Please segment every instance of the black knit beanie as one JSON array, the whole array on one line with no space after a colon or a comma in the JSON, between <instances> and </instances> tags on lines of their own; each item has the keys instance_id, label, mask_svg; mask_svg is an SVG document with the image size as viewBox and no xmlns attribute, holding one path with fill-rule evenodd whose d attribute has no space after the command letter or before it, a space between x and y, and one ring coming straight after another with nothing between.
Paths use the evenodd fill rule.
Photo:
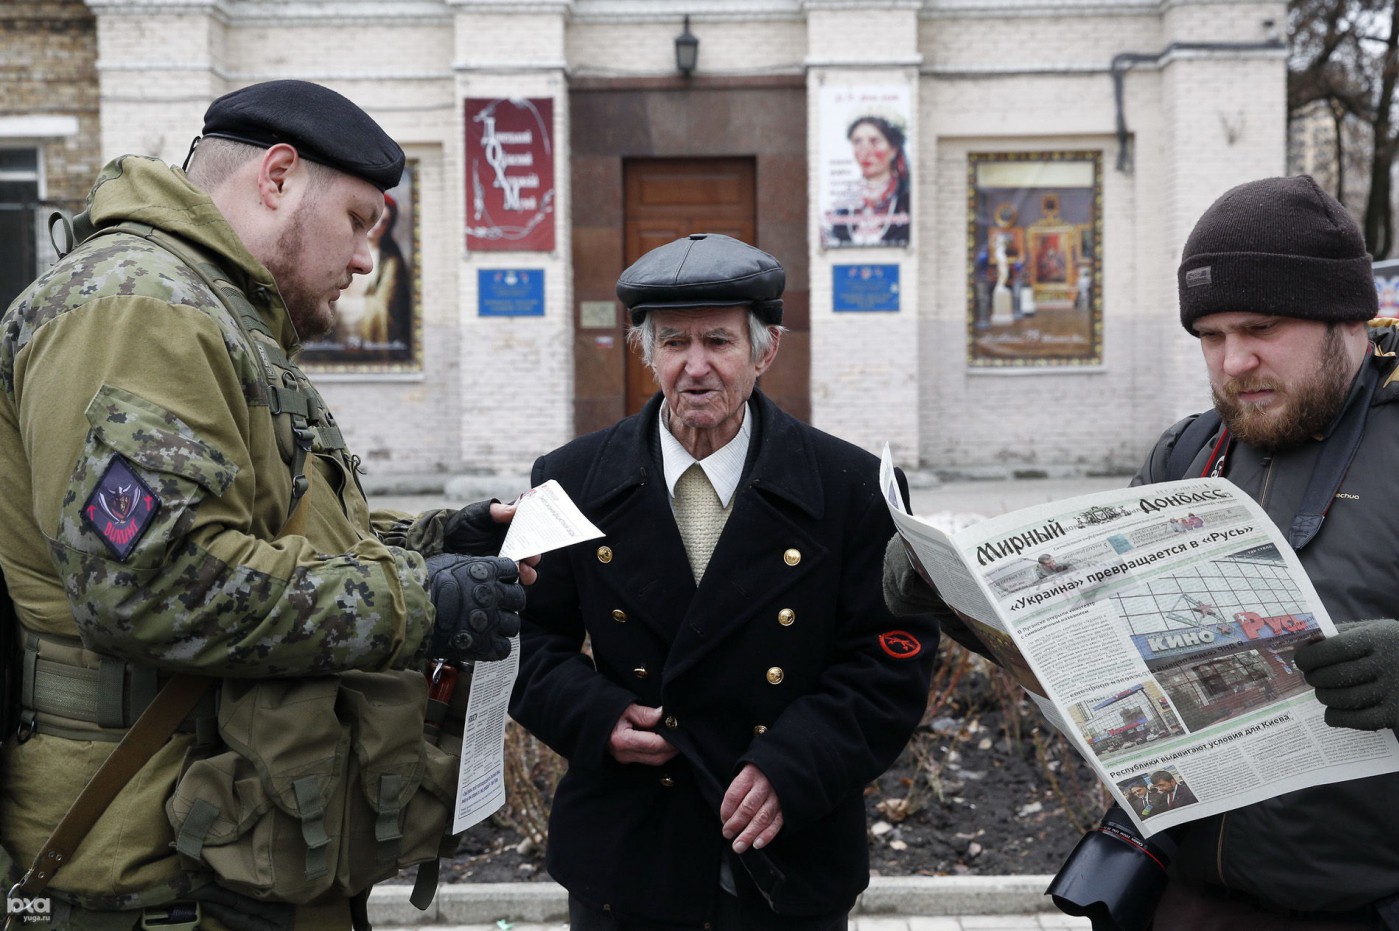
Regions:
<instances>
[{"instance_id":1,"label":"black knit beanie","mask_svg":"<svg viewBox=\"0 0 1399 931\"><path fill-rule=\"evenodd\" d=\"M1335 199L1323 191L1309 175L1262 179L1236 186L1217 199L1203 214L1186 241L1178 274L1181 324L1195 336L1194 323L1199 317L1218 312L1243 311L1327 322L1364 321L1378 315L1378 302L1371 261L1359 226Z\"/></svg>"}]
</instances>

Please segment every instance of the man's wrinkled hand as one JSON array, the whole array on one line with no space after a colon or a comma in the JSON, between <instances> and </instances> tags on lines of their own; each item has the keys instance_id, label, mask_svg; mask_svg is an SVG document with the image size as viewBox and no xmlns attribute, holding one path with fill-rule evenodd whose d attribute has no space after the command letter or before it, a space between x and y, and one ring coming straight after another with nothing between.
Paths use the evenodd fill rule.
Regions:
<instances>
[{"instance_id":1,"label":"man's wrinkled hand","mask_svg":"<svg viewBox=\"0 0 1399 931\"><path fill-rule=\"evenodd\" d=\"M453 661L498 661L510 656L510 638L519 633L521 622L519 614L525 603L524 588L520 585L518 568L512 560L496 556L478 557L440 553L427 559L429 575L428 591L436 611L436 621L431 642L432 657Z\"/></svg>"},{"instance_id":2,"label":"man's wrinkled hand","mask_svg":"<svg viewBox=\"0 0 1399 931\"><path fill-rule=\"evenodd\" d=\"M662 720L662 709L633 703L627 707L614 725L609 738L608 751L618 762L657 766L668 762L678 754L678 750L654 730Z\"/></svg>"},{"instance_id":3,"label":"man's wrinkled hand","mask_svg":"<svg viewBox=\"0 0 1399 931\"><path fill-rule=\"evenodd\" d=\"M720 816L723 821L722 834L730 842L735 853L744 853L748 848L761 849L774 840L784 824L780 800L764 773L752 763L747 763L729 786L721 802Z\"/></svg>"},{"instance_id":4,"label":"man's wrinkled hand","mask_svg":"<svg viewBox=\"0 0 1399 931\"><path fill-rule=\"evenodd\" d=\"M1334 636L1298 647L1293 661L1326 707L1325 718L1327 725L1365 730L1399 727L1399 621L1385 618L1350 622L1338 625L1338 633Z\"/></svg>"}]
</instances>

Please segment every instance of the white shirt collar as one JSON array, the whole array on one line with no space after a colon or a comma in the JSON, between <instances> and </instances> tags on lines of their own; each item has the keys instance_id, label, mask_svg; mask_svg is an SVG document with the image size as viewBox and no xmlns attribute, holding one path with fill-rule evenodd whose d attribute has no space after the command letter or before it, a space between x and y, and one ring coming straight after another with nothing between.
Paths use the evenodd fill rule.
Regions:
<instances>
[{"instance_id":1,"label":"white shirt collar","mask_svg":"<svg viewBox=\"0 0 1399 931\"><path fill-rule=\"evenodd\" d=\"M702 460L696 460L669 431L665 418L666 407L662 403L660 411L660 441L665 479L670 496L674 497L675 485L681 475L693 464L698 462L714 488L722 505L728 508L736 492L746 460L751 438L751 424L747 416L748 406L745 402L742 422L738 432L731 441Z\"/></svg>"}]
</instances>

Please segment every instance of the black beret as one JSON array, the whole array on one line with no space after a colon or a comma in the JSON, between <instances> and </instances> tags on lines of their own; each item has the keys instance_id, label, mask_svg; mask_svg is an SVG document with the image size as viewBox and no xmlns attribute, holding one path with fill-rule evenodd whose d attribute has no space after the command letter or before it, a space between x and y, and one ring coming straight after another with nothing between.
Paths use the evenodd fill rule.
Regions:
<instances>
[{"instance_id":1,"label":"black beret","mask_svg":"<svg viewBox=\"0 0 1399 931\"><path fill-rule=\"evenodd\" d=\"M217 98L206 111L203 134L267 148L282 143L291 145L305 158L370 182L383 191L395 186L401 179L406 158L400 146L363 110L340 94L324 86L300 80L280 80L250 85Z\"/></svg>"},{"instance_id":2,"label":"black beret","mask_svg":"<svg viewBox=\"0 0 1399 931\"><path fill-rule=\"evenodd\" d=\"M621 274L616 287L618 297L629 310L633 324L639 324L650 310L749 305L764 323L777 326L781 321L785 273L779 262L770 254L726 235L709 233L696 233L649 251Z\"/></svg>"}]
</instances>

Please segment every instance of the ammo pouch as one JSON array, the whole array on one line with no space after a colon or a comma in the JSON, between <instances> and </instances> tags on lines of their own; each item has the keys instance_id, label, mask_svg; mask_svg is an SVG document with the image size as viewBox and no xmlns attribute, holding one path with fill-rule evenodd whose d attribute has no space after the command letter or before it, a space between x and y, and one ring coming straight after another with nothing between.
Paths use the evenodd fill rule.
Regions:
<instances>
[{"instance_id":1,"label":"ammo pouch","mask_svg":"<svg viewBox=\"0 0 1399 931\"><path fill-rule=\"evenodd\" d=\"M405 867L452 853L456 839L449 837L457 782L458 758L423 739L427 686L422 673L406 671L373 673L356 671L316 678L223 681L217 728L227 751L190 763L165 806L181 857L212 870L219 885L252 898L305 904L330 891L353 897Z\"/></svg>"}]
</instances>

